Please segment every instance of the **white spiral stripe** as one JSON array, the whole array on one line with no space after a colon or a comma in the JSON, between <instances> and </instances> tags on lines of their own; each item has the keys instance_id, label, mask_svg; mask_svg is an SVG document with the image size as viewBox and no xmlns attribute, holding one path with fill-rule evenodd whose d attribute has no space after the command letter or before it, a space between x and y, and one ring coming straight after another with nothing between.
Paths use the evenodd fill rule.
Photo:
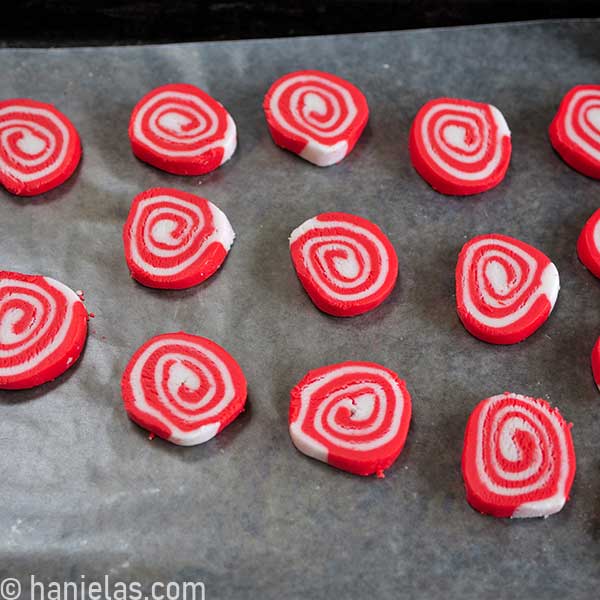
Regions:
<instances>
[{"instance_id":1,"label":"white spiral stripe","mask_svg":"<svg viewBox=\"0 0 600 600\"><path fill-rule=\"evenodd\" d=\"M543 488L556 468L559 474L556 494L549 498L538 501L527 502L520 506L512 516L517 517L523 517L540 514L540 510L556 512L563 506L566 499L564 495L565 485L569 472L567 444L565 433L560 420L553 411L546 410L538 403L532 404L530 408L520 405L513 405L503 408L495 414L491 429L484 437L484 426L489 412L493 410L495 403L506 401L507 397L504 393L489 399L480 414L477 425L476 460L476 466L479 478L490 491L501 496L514 496L533 493ZM484 462L484 438L493 444L495 437L494 432L503 415L508 412L519 412L525 415L539 427L544 436L543 444L536 447L537 453L542 448L552 451L548 433L537 415L541 412L551 422L560 446L560 464L555 464L550 454L548 468L536 482L526 486L518 486L504 487L495 483L488 474L488 468ZM514 393L511 397L528 403L532 402L528 398ZM525 480L532 474L527 470L519 477L513 481ZM495 455L495 445L491 449L491 456ZM497 463L493 463L494 469L497 469ZM507 436L515 432L507 432ZM505 472L500 471L504 478ZM539 437L536 442L540 443Z\"/></svg>"},{"instance_id":2,"label":"white spiral stripe","mask_svg":"<svg viewBox=\"0 0 600 600\"><path fill-rule=\"evenodd\" d=\"M0 152L0 168L18 181L27 182L36 181L54 173L62 168L71 142L71 137L68 129L56 115L46 109L38 108L18 104L14 104L0 109L0 129L4 127L6 122L14 124L9 126L23 127L24 124L41 132L52 141L51 153L58 144L59 153L55 161L41 169L30 172L26 172L16 169L5 161ZM4 117L16 112L41 116L51 121L58 129L62 136L62 140L56 140L55 135L34 121L26 121L21 118L3 121ZM14 160L15 158L6 144L5 136L1 135L0 141L4 153L8 154ZM21 157L17 160L22 161Z\"/></svg>"},{"instance_id":3,"label":"white spiral stripe","mask_svg":"<svg viewBox=\"0 0 600 600\"><path fill-rule=\"evenodd\" d=\"M376 236L366 229L355 224L344 221L320 221L314 216L295 229L290 236L290 245L300 237L315 230L324 229L340 229L348 231L350 237L341 236L337 234L324 234L320 237L311 237L302 246L303 261L312 277L322 288L326 289L328 294L335 299L347 302L361 300L378 292L386 280L390 269L388 253L384 245ZM367 251L352 234L365 237L375 246L380 260L380 269L375 279L367 289L354 293L341 293L332 289L330 282L323 278L311 259L310 254L313 245L323 242L327 242L333 245L342 241L349 243L359 252L365 262L364 270L359 279L349 283L334 277L332 272L328 271L332 276L331 280L339 287L355 287L365 281L371 273L371 262Z\"/></svg>"},{"instance_id":4,"label":"white spiral stripe","mask_svg":"<svg viewBox=\"0 0 600 600\"><path fill-rule=\"evenodd\" d=\"M141 255L137 245L136 233L140 227L140 219L147 207L158 205L160 211L162 208L161 204L165 203L170 207L174 205L183 206L197 215L201 223L204 223L204 217L200 209L194 204L173 196L161 195L141 200L136 208L134 219L131 227L130 250L133 262L149 274L160 277L166 277L175 275L183 271L197 261L200 257L213 242L221 243L227 252L231 248L235 234L225 214L212 203L208 203L212 215L214 229L205 239L196 252L186 259L170 267L158 267L147 262ZM186 244L177 251L172 251L156 248L148 236L148 232L144 231L144 238L148 250L158 256L174 256L185 251L194 241L191 236ZM166 206L166 210L172 210Z\"/></svg>"},{"instance_id":5,"label":"white spiral stripe","mask_svg":"<svg viewBox=\"0 0 600 600\"><path fill-rule=\"evenodd\" d=\"M590 127L585 120L584 116L587 110L593 107L600 107L600 92L597 90L578 90L571 98L568 105L564 123L566 133L568 138L596 160L600 162L600 151L578 134L574 127L575 122L579 125L591 139L600 144L600 132ZM577 102L583 98L587 98L582 105L577 114L574 112Z\"/></svg>"},{"instance_id":6,"label":"white spiral stripe","mask_svg":"<svg viewBox=\"0 0 600 600\"><path fill-rule=\"evenodd\" d=\"M540 296L545 295L553 309L559 290L559 277L557 269L553 263L549 263L544 269L541 275L541 285L533 291L527 300L511 313L501 317L488 316L480 312L472 298L469 274L471 272L474 255L482 246L500 246L520 256L529 266L529 276L524 287L528 287L531 279L538 270L536 260L518 246L496 238L481 239L469 246L464 259L461 281L463 300L469 314L482 324L492 328L503 328L516 322L529 312L532 306ZM480 292L484 301L489 305L491 297L478 280Z\"/></svg>"},{"instance_id":7,"label":"white spiral stripe","mask_svg":"<svg viewBox=\"0 0 600 600\"><path fill-rule=\"evenodd\" d=\"M160 356L154 371L156 388L159 392L159 399L165 407L182 419L189 420L191 416L170 403L164 391L163 378L165 363L174 361L174 365L169 372L167 380L167 386L172 396L185 408L192 410L198 410L210 403L216 394L217 384L213 375L204 364L192 356L174 352ZM208 383L208 388L203 396L195 402L189 402L180 397L179 391L181 385L197 391L198 387L192 379L192 374L186 366L185 362L192 364L204 375Z\"/></svg>"},{"instance_id":8,"label":"white spiral stripe","mask_svg":"<svg viewBox=\"0 0 600 600\"><path fill-rule=\"evenodd\" d=\"M32 351L27 360L15 365L0 367L0 377L11 377L28 371L34 368L55 352L65 340L68 331L72 323L74 305L81 301L74 291L63 284L45 276L44 281L49 285L55 288L64 296L66 305L65 316L50 343L42 348L36 348ZM0 351L0 359L10 358L34 346L55 322L57 311L56 303L53 297L44 289L31 283L15 279L0 280L0 290L5 287L18 287L32 290L46 298L49 304L49 311L46 319L39 327L37 331L30 340L18 348L10 350ZM6 335L4 331L2 335L4 340Z\"/></svg>"},{"instance_id":9,"label":"white spiral stripe","mask_svg":"<svg viewBox=\"0 0 600 600\"><path fill-rule=\"evenodd\" d=\"M481 149L475 156L465 156L457 152L447 144L441 133L439 125L434 128L434 140L438 147L442 148L457 160L466 164L475 162L483 158L490 140L491 131L487 122L487 114L483 109L465 105L458 105L450 103L441 103L431 106L423 118L420 133L428 157L442 170L459 179L469 181L476 181L487 178L495 171L503 157L502 146L503 137L510 136L510 131L504 117L496 107L489 105L494 120L497 128L497 135L494 146L494 154L488 163L479 171L471 172L457 169L442 159L429 136L428 130L430 121L441 111L448 111L452 113L451 118L461 117L467 119L461 113L465 112L479 116L484 125L484 131L478 132L481 137Z\"/></svg>"}]
</instances>

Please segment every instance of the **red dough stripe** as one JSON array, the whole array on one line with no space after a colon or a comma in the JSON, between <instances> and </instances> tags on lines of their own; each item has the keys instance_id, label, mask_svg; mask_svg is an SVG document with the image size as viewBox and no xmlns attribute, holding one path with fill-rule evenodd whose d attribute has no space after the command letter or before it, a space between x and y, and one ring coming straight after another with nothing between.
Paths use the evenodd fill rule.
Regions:
<instances>
[{"instance_id":1,"label":"red dough stripe","mask_svg":"<svg viewBox=\"0 0 600 600\"><path fill-rule=\"evenodd\" d=\"M568 165L587 176L600 179L600 85L579 85L571 89L564 97L549 129L550 140L554 148Z\"/></svg>"},{"instance_id":2,"label":"red dough stripe","mask_svg":"<svg viewBox=\"0 0 600 600\"><path fill-rule=\"evenodd\" d=\"M278 145L319 166L328 166L339 162L352 151L368 120L368 107L365 97L354 85L332 74L313 70L292 72L277 80L268 91L263 104L268 127L274 141Z\"/></svg>"},{"instance_id":3,"label":"red dough stripe","mask_svg":"<svg viewBox=\"0 0 600 600\"><path fill-rule=\"evenodd\" d=\"M554 264L541 252L532 246L510 237L496 234L477 236L465 244L460 253L456 270L456 288L457 312L464 326L472 335L486 342L498 344L510 344L522 341L539 328L546 320L554 307L560 286L558 272Z\"/></svg>"},{"instance_id":4,"label":"red dough stripe","mask_svg":"<svg viewBox=\"0 0 600 600\"><path fill-rule=\"evenodd\" d=\"M47 277L0 271L0 389L21 389L34 387L54 379L60 375L77 360L84 346L87 333L87 312L82 302L75 292L56 280Z\"/></svg>"},{"instance_id":5,"label":"red dough stripe","mask_svg":"<svg viewBox=\"0 0 600 600\"><path fill-rule=\"evenodd\" d=\"M501 112L492 105L465 100L442 98L427 102L419 111L411 127L409 145L411 160L415 169L435 190L448 195L467 195L481 193L498 185L504 177L510 161L511 151L510 131Z\"/></svg>"},{"instance_id":6,"label":"red dough stripe","mask_svg":"<svg viewBox=\"0 0 600 600\"><path fill-rule=\"evenodd\" d=\"M144 96L135 107L131 116L129 128L129 135L133 152L139 159L167 172L183 175L202 175L215 169L231 158L237 145L236 127L232 118L222 105L197 87L187 84L171 84L156 88Z\"/></svg>"},{"instance_id":7,"label":"red dough stripe","mask_svg":"<svg viewBox=\"0 0 600 600\"><path fill-rule=\"evenodd\" d=\"M52 189L64 182L72 175L80 160L81 154L81 146L78 134L71 122L64 115L51 105L28 99L12 99L0 102L0 183L11 193L22 196L31 196L40 194Z\"/></svg>"},{"instance_id":8,"label":"red dough stripe","mask_svg":"<svg viewBox=\"0 0 600 600\"><path fill-rule=\"evenodd\" d=\"M289 418L290 435L295 446L305 454L339 468L358 475L383 474L394 462L404 446L411 418L411 399L404 383L395 373L375 363L361 362L346 362L310 371L291 391Z\"/></svg>"},{"instance_id":9,"label":"red dough stripe","mask_svg":"<svg viewBox=\"0 0 600 600\"><path fill-rule=\"evenodd\" d=\"M157 288L184 289L200 283L216 272L226 258L235 236L234 232L225 214L210 201L185 192L168 188L152 188L138 195L133 201L123 231L123 237L126 260L134 279L146 286Z\"/></svg>"},{"instance_id":10,"label":"red dough stripe","mask_svg":"<svg viewBox=\"0 0 600 600\"><path fill-rule=\"evenodd\" d=\"M585 267L596 277L600 278L600 210L598 208L586 223L580 234L577 244L577 250L579 258Z\"/></svg>"},{"instance_id":11,"label":"red dough stripe","mask_svg":"<svg viewBox=\"0 0 600 600\"><path fill-rule=\"evenodd\" d=\"M354 316L370 310L382 303L392 291L398 275L398 263L396 254L390 241L378 227L366 219L350 214L333 212L320 214L306 221L292 232L290 239L290 250L293 263L300 281L315 304L322 311L337 316Z\"/></svg>"},{"instance_id":12,"label":"red dough stripe","mask_svg":"<svg viewBox=\"0 0 600 600\"><path fill-rule=\"evenodd\" d=\"M132 420L153 433L176 444L187 446L203 443L212 438L237 417L244 408L247 392L246 380L237 362L219 345L206 338L180 332L160 335L151 339L138 349L127 366L122 378L121 386L125 409Z\"/></svg>"},{"instance_id":13,"label":"red dough stripe","mask_svg":"<svg viewBox=\"0 0 600 600\"><path fill-rule=\"evenodd\" d=\"M575 455L569 426L557 411L543 400L506 392L482 401L471 414L466 429L462 462L462 469L468 502L478 511L498 517L531 517L548 516L561 510L567 500L575 474Z\"/></svg>"}]
</instances>

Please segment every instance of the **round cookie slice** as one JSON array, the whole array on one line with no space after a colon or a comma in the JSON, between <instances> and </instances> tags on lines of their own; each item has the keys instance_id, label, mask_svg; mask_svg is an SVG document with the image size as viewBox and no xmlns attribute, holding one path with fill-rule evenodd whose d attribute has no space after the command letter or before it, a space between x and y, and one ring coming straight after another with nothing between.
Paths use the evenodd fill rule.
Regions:
<instances>
[{"instance_id":1,"label":"round cookie slice","mask_svg":"<svg viewBox=\"0 0 600 600\"><path fill-rule=\"evenodd\" d=\"M592 178L600 179L600 85L578 85L571 89L564 97L549 129L550 140L554 148L566 163L574 169Z\"/></svg>"},{"instance_id":2,"label":"round cookie slice","mask_svg":"<svg viewBox=\"0 0 600 600\"><path fill-rule=\"evenodd\" d=\"M461 196L481 193L496 186L503 180L509 165L511 154L511 134L502 113L493 105L460 99L440 98L428 102L418 111L411 128L409 140L410 158L415 169L436 191L449 195Z\"/></svg>"},{"instance_id":3,"label":"round cookie slice","mask_svg":"<svg viewBox=\"0 0 600 600\"><path fill-rule=\"evenodd\" d=\"M190 446L203 443L211 439L236 418L244 409L247 393L247 385L243 372L233 357L220 346L207 338L179 332L159 335L149 340L136 351L126 368L122 378L121 387L125 409L132 420L145 429L177 445Z\"/></svg>"},{"instance_id":4,"label":"round cookie slice","mask_svg":"<svg viewBox=\"0 0 600 600\"><path fill-rule=\"evenodd\" d=\"M304 70L287 74L272 84L264 100L263 105L269 130L274 141L277 145L294 153L315 165L323 167L335 164L342 160L352 151L368 120L369 111L366 99L360 90L346 80L331 74L314 70Z\"/></svg>"},{"instance_id":5,"label":"round cookie slice","mask_svg":"<svg viewBox=\"0 0 600 600\"><path fill-rule=\"evenodd\" d=\"M398 260L392 244L379 227L366 219L347 213L332 212L320 214L306 221L292 232L290 239L290 254L299 279L315 305L322 311L335 316L349 317L361 314L373 309L382 303L393 290L398 274Z\"/></svg>"},{"instance_id":6,"label":"round cookie slice","mask_svg":"<svg viewBox=\"0 0 600 600\"><path fill-rule=\"evenodd\" d=\"M556 408L552 408L546 401L512 393L506 392L482 401L475 409L469 418L465 435L462 462L462 471L469 504L479 512L499 517L546 517L561 510L568 499L576 468L575 455L570 428Z\"/></svg>"},{"instance_id":7,"label":"round cookie slice","mask_svg":"<svg viewBox=\"0 0 600 600\"><path fill-rule=\"evenodd\" d=\"M408 432L411 416L411 399L404 382L392 371L378 364L367 362L345 362L309 371L291 392L289 415L289 430L294 445L304 454L350 473L366 476L374 473L383 478L383 472L393 464L403 449Z\"/></svg>"},{"instance_id":8,"label":"round cookie slice","mask_svg":"<svg viewBox=\"0 0 600 600\"><path fill-rule=\"evenodd\" d=\"M56 378L73 365L80 355L86 343L88 314L79 296L71 289L52 278L6 271L0 271L0 389L24 389L40 385Z\"/></svg>"},{"instance_id":9,"label":"round cookie slice","mask_svg":"<svg viewBox=\"0 0 600 600\"><path fill-rule=\"evenodd\" d=\"M577 251L579 259L588 270L595 276L600 278L600 209L597 209L586 223L581 232L577 242Z\"/></svg>"},{"instance_id":10,"label":"round cookie slice","mask_svg":"<svg viewBox=\"0 0 600 600\"><path fill-rule=\"evenodd\" d=\"M180 175L202 175L214 170L231 158L237 146L237 134L234 120L222 105L202 90L192 85L179 83L161 86L146 94L135 107L130 118L129 133L132 150L136 157L161 170Z\"/></svg>"},{"instance_id":11,"label":"round cookie slice","mask_svg":"<svg viewBox=\"0 0 600 600\"><path fill-rule=\"evenodd\" d=\"M235 238L235 234L225 214L210 201L185 192L169 188L152 188L136 196L132 203L128 217L123 229L123 238L126 260L133 278L147 287L170 289L183 289L199 284L215 273L224 261Z\"/></svg>"},{"instance_id":12,"label":"round cookie slice","mask_svg":"<svg viewBox=\"0 0 600 600\"><path fill-rule=\"evenodd\" d=\"M538 329L547 319L554 307L560 287L558 271L548 257L534 247L511 237L497 234L488 234L475 237L464 245L460 253L456 269L456 298L458 315L466 329L477 338L492 344L512 344L524 340Z\"/></svg>"},{"instance_id":13,"label":"round cookie slice","mask_svg":"<svg viewBox=\"0 0 600 600\"><path fill-rule=\"evenodd\" d=\"M62 184L73 174L81 158L81 143L76 129L67 117L51 105L28 99L11 99L0 102L0 182L10 193L21 196L34 196L48 191Z\"/></svg>"}]
</instances>

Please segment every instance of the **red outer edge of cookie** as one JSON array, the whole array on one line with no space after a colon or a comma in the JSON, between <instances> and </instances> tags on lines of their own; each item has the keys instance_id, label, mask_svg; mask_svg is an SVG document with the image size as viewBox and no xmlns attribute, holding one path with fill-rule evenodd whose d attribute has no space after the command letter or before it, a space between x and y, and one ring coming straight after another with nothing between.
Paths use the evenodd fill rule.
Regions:
<instances>
[{"instance_id":1,"label":"red outer edge of cookie","mask_svg":"<svg viewBox=\"0 0 600 600\"><path fill-rule=\"evenodd\" d=\"M24 168L23 164L32 156L39 161L44 150L32 155L24 153L16 147L12 151L20 153L19 164L7 164L8 150L5 143L0 160L0 182L10 193L20 196L35 196L46 192L60 185L71 177L79 163L82 151L80 139L77 131L69 119L52 105L25 98L8 99L0 102L0 113L6 113L10 107L21 107L14 111L21 115L17 120L23 120L39 132L39 136L33 135L33 140L44 140L44 136L54 135L48 127L48 122L59 131L63 129L67 136L66 145L60 168L38 178L34 178L27 181L24 177L31 178L33 173L41 171L37 166L32 165L28 168ZM22 132L12 135L15 145L24 139ZM48 169L52 163L51 156L40 164L42 169ZM29 118L24 119L23 110L36 112L30 113ZM0 116L0 130L2 130L2 116ZM36 118L31 117L35 114Z\"/></svg>"},{"instance_id":2,"label":"red outer edge of cookie","mask_svg":"<svg viewBox=\"0 0 600 600\"><path fill-rule=\"evenodd\" d=\"M133 201L123 229L123 241L126 261L133 279L148 287L163 289L185 289L201 283L213 275L221 266L227 256L235 237L233 229L225 214L209 200L172 188L152 188L137 195ZM169 237L170 245L153 238L152 228L160 222L168 225L173 221L182 227ZM192 223L192 227L188 226L174 210L185 213ZM166 250L174 254L168 257L161 257L157 253ZM147 243L147 238L155 245L150 248ZM203 228L198 228L202 216ZM150 220L150 230L145 229ZM161 220L158 213L164 215Z\"/></svg>"},{"instance_id":3,"label":"red outer edge of cookie","mask_svg":"<svg viewBox=\"0 0 600 600\"><path fill-rule=\"evenodd\" d=\"M486 342L496 344L511 344L520 342L534 333L548 318L555 304L560 286L557 269L547 256L532 246L514 238L498 234L479 235L468 241L461 250L456 269L456 291L457 313L465 328L475 337ZM500 311L495 311L491 306L490 301L483 296L478 287L475 291L472 285L465 286L463 275L468 272L472 283L477 264L474 259L480 257L479 247L487 250L503 248L503 259L514 257L514 253L518 250L521 264L525 264L522 257L526 256L535 261L536 269L527 298L531 296L531 300L521 300L522 293L511 303L517 305L511 317L510 304ZM527 280L523 276L520 281ZM501 319L508 320L505 324Z\"/></svg>"},{"instance_id":4,"label":"red outer edge of cookie","mask_svg":"<svg viewBox=\"0 0 600 600\"><path fill-rule=\"evenodd\" d=\"M77 361L85 345L87 333L88 314L82 301L70 288L53 279L37 275L30 275L0 270L0 311L5 319L9 311L25 311L24 319L14 322L10 332L11 337L17 336L11 343L5 344L5 352L10 348L13 353L13 360L0 359L0 389L25 389L34 387L56 379ZM49 296L57 306L60 301L60 318L52 322L48 329L52 337L44 336L40 329L32 329L27 326L39 324L44 317L50 317L48 312L40 313L40 310L49 310L50 305ZM19 298L8 299L2 296L2 289L10 281L14 281L19 288ZM25 363L14 359L20 357L31 361L30 367L11 373L7 372ZM29 349L34 346L37 351L33 356ZM28 303L23 300L23 295L31 299ZM37 341L33 343L34 335L38 335ZM25 334L25 338L19 339L21 334ZM47 356L39 358L46 351ZM30 342L30 346L23 347Z\"/></svg>"},{"instance_id":5,"label":"red outer edge of cookie","mask_svg":"<svg viewBox=\"0 0 600 600\"><path fill-rule=\"evenodd\" d=\"M418 112L411 126L409 137L409 151L412 164L419 175L435 190L443 194L459 196L478 194L497 186L504 178L510 162L512 146L510 132L504 118L498 109L488 104L459 99L447 98L440 98L427 102ZM499 158L496 166L488 176L469 181L452 174L433 162L426 148L425 141L421 133L424 120L430 111L438 105L449 104L484 111L488 119L488 125L495 135L502 135L500 147L497 151ZM438 151L435 156L440 156Z\"/></svg>"},{"instance_id":6,"label":"red outer edge of cookie","mask_svg":"<svg viewBox=\"0 0 600 600\"><path fill-rule=\"evenodd\" d=\"M487 399L479 403L469 418L466 429L462 459L462 470L468 502L476 511L498 517L531 517L548 516L561 510L568 499L576 469L576 460L570 429L571 425L565 422L558 410L543 400L506 392ZM536 435L526 433L522 426L511 431L520 431L518 439L513 432L511 438L514 449L508 447L515 456L506 456L506 450L499 446L490 446L490 440L500 440L504 429L510 434L509 423L520 416ZM525 455L532 443L541 454ZM554 468L559 451L563 462L557 472ZM495 457L496 463L492 465L486 456ZM552 452L553 461L543 460ZM511 479L507 480L501 473L510 473ZM539 442L543 438L547 444L542 448ZM541 463L534 462L538 456L542 456ZM555 445L549 446L546 441L551 439ZM527 469L534 469L530 476ZM511 490L509 494L503 490Z\"/></svg>"},{"instance_id":7,"label":"red outer edge of cookie","mask_svg":"<svg viewBox=\"0 0 600 600\"><path fill-rule=\"evenodd\" d=\"M396 253L389 239L378 226L366 219L352 214L339 212L331 212L320 214L306 221L292 232L290 239L290 252L297 275L304 288L315 305L323 312L340 317L350 317L365 313L375 308L385 301L394 288L398 275L398 261ZM346 238L352 237L354 241L365 239L364 231L368 232L377 243L370 241L368 246L363 243L352 248L361 248L370 254L368 249L377 251L378 260L376 271L372 269L367 281L377 278L369 283L373 291L361 299L345 299L343 296L360 292L357 287L349 288L346 294L344 288L338 288L337 283L345 284L349 281L343 281L339 272L334 269L334 263L328 263L330 271L329 275L324 271L319 261L310 261L310 267L303 255L305 244L319 239L316 233L330 222L338 222L345 227L336 228L339 234ZM319 274L328 284L327 288L317 282L311 270ZM380 283L377 280L387 260L387 274ZM329 246L325 240L319 248L324 249ZM362 269L356 278L360 278L365 269ZM320 237L331 237L330 232ZM332 280L334 275L338 277L337 281Z\"/></svg>"},{"instance_id":8,"label":"red outer edge of cookie","mask_svg":"<svg viewBox=\"0 0 600 600\"><path fill-rule=\"evenodd\" d=\"M161 170L178 175L201 175L211 172L231 158L237 146L237 134L235 122L223 105L202 90L190 84L179 83L161 86L150 91L136 104L131 115L129 127L129 136L133 153L139 159ZM215 133L199 141L197 147L185 137L179 136L179 141L173 140L169 141L165 136L174 135L166 130L158 136L142 126L145 120L141 120L139 130L136 125L141 112L153 114L148 108L158 95L171 93L176 94L184 94L196 97L198 101L209 107L216 120L210 119L196 108L196 113L192 112L190 106L184 102L177 102L177 109L188 111L187 117L196 118L200 116L205 119L209 126L214 122L218 123ZM171 112L175 113L175 107Z\"/></svg>"},{"instance_id":9,"label":"red outer edge of cookie","mask_svg":"<svg viewBox=\"0 0 600 600\"><path fill-rule=\"evenodd\" d=\"M549 135L551 143L555 150L568 165L579 172L589 177L600 179L600 144L591 140L582 127L585 118L574 119L575 115L580 116L580 113L575 111L578 100L582 94L589 93L596 100L597 108L600 108L600 85L579 85L574 87L565 95L549 128ZM592 148L599 155L595 158L585 146ZM570 113L574 118L570 121ZM598 129L596 125L593 129Z\"/></svg>"},{"instance_id":10,"label":"red outer edge of cookie","mask_svg":"<svg viewBox=\"0 0 600 600\"><path fill-rule=\"evenodd\" d=\"M272 84L262 102L268 127L275 144L296 154L318 166L328 166L338 163L351 152L366 126L369 115L369 109L365 96L357 87L345 80L332 74L315 70L303 70L286 74ZM279 103L280 93L287 99L285 91L294 85L293 80L303 78L312 78L311 84L304 82L305 85L295 88L301 92L303 88L307 92L299 95L306 98L308 92L319 97L323 107L331 107L331 95L335 97L337 105L346 117L349 116L347 99L338 96L340 88L349 96L356 110L354 118L336 135L337 128L318 126L318 120L314 119L310 122L305 119L300 120L290 111L288 102ZM333 86L326 96L322 91L329 85ZM319 83L318 79L327 80L327 84Z\"/></svg>"},{"instance_id":11,"label":"red outer edge of cookie","mask_svg":"<svg viewBox=\"0 0 600 600\"><path fill-rule=\"evenodd\" d=\"M595 238L600 239L600 208L593 213L586 223L581 232L577 242L577 250L578 256L583 265L595 276L600 278L600 249L597 244ZM599 233L594 235L597 228Z\"/></svg>"},{"instance_id":12,"label":"red outer edge of cookie","mask_svg":"<svg viewBox=\"0 0 600 600\"><path fill-rule=\"evenodd\" d=\"M203 443L211 439L225 428L244 410L247 394L247 386L245 377L239 365L225 349L209 339L181 332L158 335L147 341L134 353L125 370L121 382L122 395L125 409L131 419L145 429L175 444L187 446ZM200 345L205 353L203 364L205 369L215 369L222 374L214 357L226 368L231 380L230 400L218 412L203 419L182 418L172 412L174 407L181 411L181 400L174 397L169 400L169 409L165 408L158 394L154 394L149 387L154 381L155 372L152 370L151 376L144 376L149 359L163 360L163 365L170 365L172 369L181 368L181 359L174 356L186 356L186 360L199 358L188 349ZM187 397L187 402L194 402L196 389L186 388L192 374L187 370L186 377L175 390L182 397ZM172 377L177 384L178 373L167 369L167 387L161 388L164 394L170 393L168 386ZM199 390L205 391L208 380L199 380ZM213 405L209 402L204 408L211 410ZM215 395L220 388L227 389L224 383L215 391ZM161 352L161 348L170 348L171 352L165 351ZM145 388L140 388L141 383L145 383ZM173 366L173 361L179 361L177 365Z\"/></svg>"},{"instance_id":13,"label":"red outer edge of cookie","mask_svg":"<svg viewBox=\"0 0 600 600\"><path fill-rule=\"evenodd\" d=\"M365 476L376 474L381 477L385 469L391 467L403 449L410 424L412 405L405 383L392 371L375 363L356 361L351 361L310 370L292 390L290 396L289 423L291 437L294 444L304 454L350 473ZM310 401L311 386L316 389L329 388L327 392L340 397L332 399L341 415L340 419L349 423L352 419L347 404L351 400L355 411L360 412L358 420L353 421L353 429L370 426L380 413L380 407L375 400L370 406L368 402L361 404L359 399L368 400L369 389L373 398L373 387L369 388L364 380L366 376L377 381L384 381L386 386L402 398L402 404L394 402L392 413L388 415L390 403L387 393L388 405L384 424L375 429L379 440L388 435L390 440L384 440L379 447L360 449L360 445L373 439L364 439L368 434L354 437L354 448L340 447L346 440L334 431L335 442L325 438L315 427L315 410ZM346 379L349 383L340 387L335 383L350 373L353 368L364 375ZM332 434L332 429L327 429L328 436Z\"/></svg>"}]
</instances>

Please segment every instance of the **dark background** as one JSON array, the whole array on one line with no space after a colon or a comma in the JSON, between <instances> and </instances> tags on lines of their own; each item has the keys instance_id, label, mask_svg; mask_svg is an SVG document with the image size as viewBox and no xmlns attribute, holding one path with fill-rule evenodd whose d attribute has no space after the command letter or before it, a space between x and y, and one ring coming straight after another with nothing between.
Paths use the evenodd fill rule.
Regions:
<instances>
[{"instance_id":1,"label":"dark background","mask_svg":"<svg viewBox=\"0 0 600 600\"><path fill-rule=\"evenodd\" d=\"M302 0L221 0L214 2L187 0L20 0L5 11L0 23L0 43L5 46L56 46L154 43L341 33L463 25L521 20L600 16L600 2L596 0L322 0L313 2Z\"/></svg>"}]
</instances>

